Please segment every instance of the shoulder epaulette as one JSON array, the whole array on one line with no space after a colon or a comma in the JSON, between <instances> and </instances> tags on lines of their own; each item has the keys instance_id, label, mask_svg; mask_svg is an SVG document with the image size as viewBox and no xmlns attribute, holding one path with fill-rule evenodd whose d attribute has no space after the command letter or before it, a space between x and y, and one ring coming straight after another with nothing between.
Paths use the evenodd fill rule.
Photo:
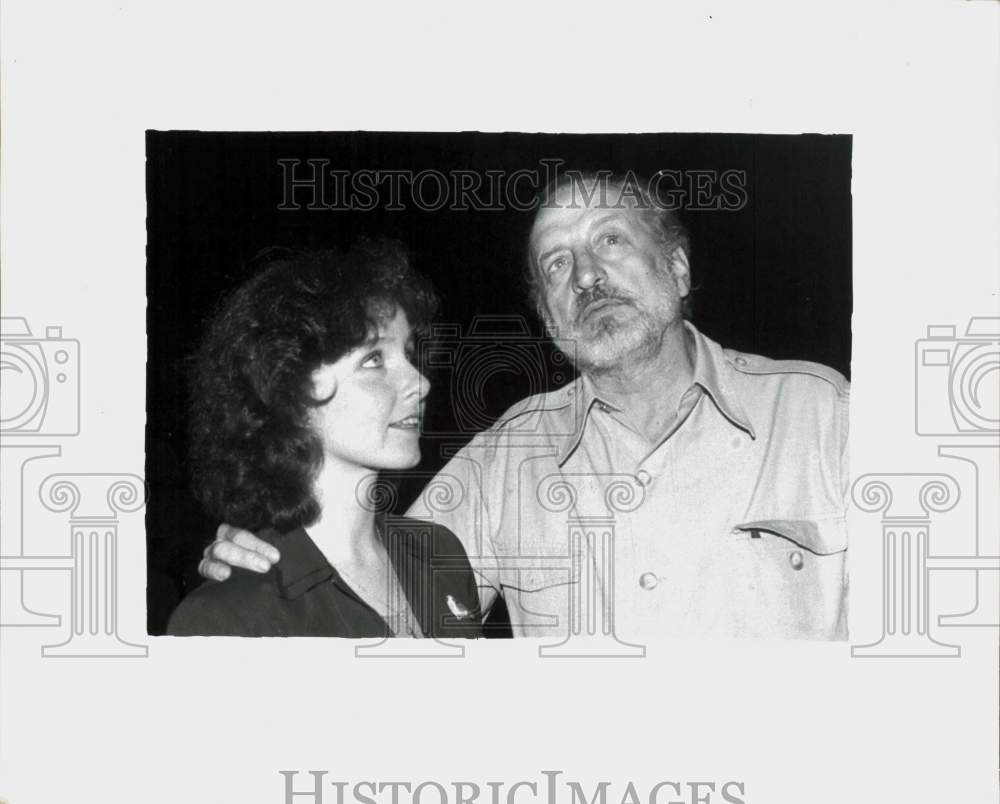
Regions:
<instances>
[{"instance_id":1,"label":"shoulder epaulette","mask_svg":"<svg viewBox=\"0 0 1000 804\"><path fill-rule=\"evenodd\" d=\"M737 371L745 374L756 375L785 374L805 374L824 380L834 386L838 393L845 394L849 392L849 384L845 377L834 369L815 362L798 360L776 360L757 355L727 350L723 351L731 366Z\"/></svg>"}]
</instances>

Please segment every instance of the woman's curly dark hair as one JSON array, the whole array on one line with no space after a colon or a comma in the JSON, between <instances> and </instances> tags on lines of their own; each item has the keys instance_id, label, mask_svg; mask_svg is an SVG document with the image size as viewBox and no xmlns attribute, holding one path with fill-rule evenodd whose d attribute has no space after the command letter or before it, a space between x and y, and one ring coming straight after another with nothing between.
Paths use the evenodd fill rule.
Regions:
<instances>
[{"instance_id":1,"label":"woman's curly dark hair","mask_svg":"<svg viewBox=\"0 0 1000 804\"><path fill-rule=\"evenodd\" d=\"M394 240L365 240L347 252L268 249L251 263L261 271L226 297L208 328L196 357L192 379L190 444L194 493L216 519L251 530L273 527L283 531L315 522L321 510L311 487L322 462L322 445L309 424L309 409L327 400L314 400L311 374L323 364L330 364L371 339L381 323L391 318L397 309L404 311L415 334L424 334L437 308L437 299L429 283L411 269L404 248Z\"/></svg>"}]
</instances>

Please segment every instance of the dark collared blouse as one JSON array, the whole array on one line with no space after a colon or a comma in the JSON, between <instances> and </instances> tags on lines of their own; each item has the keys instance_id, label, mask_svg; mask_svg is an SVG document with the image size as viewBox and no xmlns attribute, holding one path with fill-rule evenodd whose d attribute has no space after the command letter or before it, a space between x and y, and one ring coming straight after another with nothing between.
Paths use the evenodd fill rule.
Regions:
<instances>
[{"instance_id":1,"label":"dark collared blouse","mask_svg":"<svg viewBox=\"0 0 1000 804\"><path fill-rule=\"evenodd\" d=\"M264 575L236 568L226 582L207 582L186 597L171 616L167 633L176 636L322 636L365 638L393 636L386 622L349 587L302 528L282 534L270 529L259 534L281 551L281 560ZM479 601L473 572L462 544L449 529L416 519L390 517L385 521L386 547L400 585L425 636L475 638L481 636Z\"/></svg>"}]
</instances>

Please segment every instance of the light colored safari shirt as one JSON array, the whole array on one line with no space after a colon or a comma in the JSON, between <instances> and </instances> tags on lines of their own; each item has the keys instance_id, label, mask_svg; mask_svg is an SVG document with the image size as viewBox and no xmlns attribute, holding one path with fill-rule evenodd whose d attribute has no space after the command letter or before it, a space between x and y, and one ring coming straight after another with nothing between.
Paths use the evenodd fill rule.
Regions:
<instances>
[{"instance_id":1,"label":"light colored safari shirt","mask_svg":"<svg viewBox=\"0 0 1000 804\"><path fill-rule=\"evenodd\" d=\"M560 390L521 401L454 455L413 505L409 515L439 521L462 539L477 574L484 612L503 593L515 636L614 635L623 641L658 636L760 637L846 639L846 532L848 383L839 373L815 363L775 360L725 349L686 324L694 357L694 382L681 399L674 421L657 444L635 431L611 404L599 398L585 377Z\"/></svg>"}]
</instances>

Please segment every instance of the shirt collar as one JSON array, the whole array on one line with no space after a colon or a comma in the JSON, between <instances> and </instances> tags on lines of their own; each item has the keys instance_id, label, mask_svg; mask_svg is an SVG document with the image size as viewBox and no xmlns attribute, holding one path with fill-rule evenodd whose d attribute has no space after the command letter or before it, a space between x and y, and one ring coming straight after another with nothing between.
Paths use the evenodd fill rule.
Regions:
<instances>
[{"instance_id":1,"label":"shirt collar","mask_svg":"<svg viewBox=\"0 0 1000 804\"><path fill-rule=\"evenodd\" d=\"M331 579L343 584L339 574L305 530L301 527L282 534L272 529L259 535L278 548L282 559L275 565L276 579L282 597L289 600L297 598L316 586ZM427 573L430 556L412 526L415 521L402 517L386 517L378 516L382 533L390 529L393 537L389 542L387 552L408 599L413 600L413 593L421 575Z\"/></svg>"},{"instance_id":2,"label":"shirt collar","mask_svg":"<svg viewBox=\"0 0 1000 804\"><path fill-rule=\"evenodd\" d=\"M730 380L733 375L733 370L721 346L701 333L688 321L683 324L688 335L688 342L693 349L694 369L694 384L701 387L709 396L722 415L735 426L747 432L752 438L756 438L752 425L732 387Z\"/></svg>"},{"instance_id":3,"label":"shirt collar","mask_svg":"<svg viewBox=\"0 0 1000 804\"><path fill-rule=\"evenodd\" d=\"M282 559L275 565L276 579L281 596L286 599L295 599L319 584L328 580L335 576L335 571L322 552L309 536L301 527L285 533L269 530L259 535L279 549Z\"/></svg>"},{"instance_id":4,"label":"shirt collar","mask_svg":"<svg viewBox=\"0 0 1000 804\"><path fill-rule=\"evenodd\" d=\"M752 438L756 438L753 428L728 379L731 375L732 370L721 346L701 333L689 322L683 323L694 366L692 388L699 388L706 393L723 416L735 426L747 432ZM561 467L578 446L591 413L594 408L607 412L621 410L600 397L587 377L579 376L568 393L577 395L575 428L559 449L556 458Z\"/></svg>"},{"instance_id":5,"label":"shirt collar","mask_svg":"<svg viewBox=\"0 0 1000 804\"><path fill-rule=\"evenodd\" d=\"M620 409L599 396L588 378L581 374L566 392L569 396L576 396L576 404L567 410L576 418L566 422L569 426L560 430L568 435L559 448L556 459L561 467L578 446L583 434L585 427L593 409L597 408L606 412Z\"/></svg>"}]
</instances>

